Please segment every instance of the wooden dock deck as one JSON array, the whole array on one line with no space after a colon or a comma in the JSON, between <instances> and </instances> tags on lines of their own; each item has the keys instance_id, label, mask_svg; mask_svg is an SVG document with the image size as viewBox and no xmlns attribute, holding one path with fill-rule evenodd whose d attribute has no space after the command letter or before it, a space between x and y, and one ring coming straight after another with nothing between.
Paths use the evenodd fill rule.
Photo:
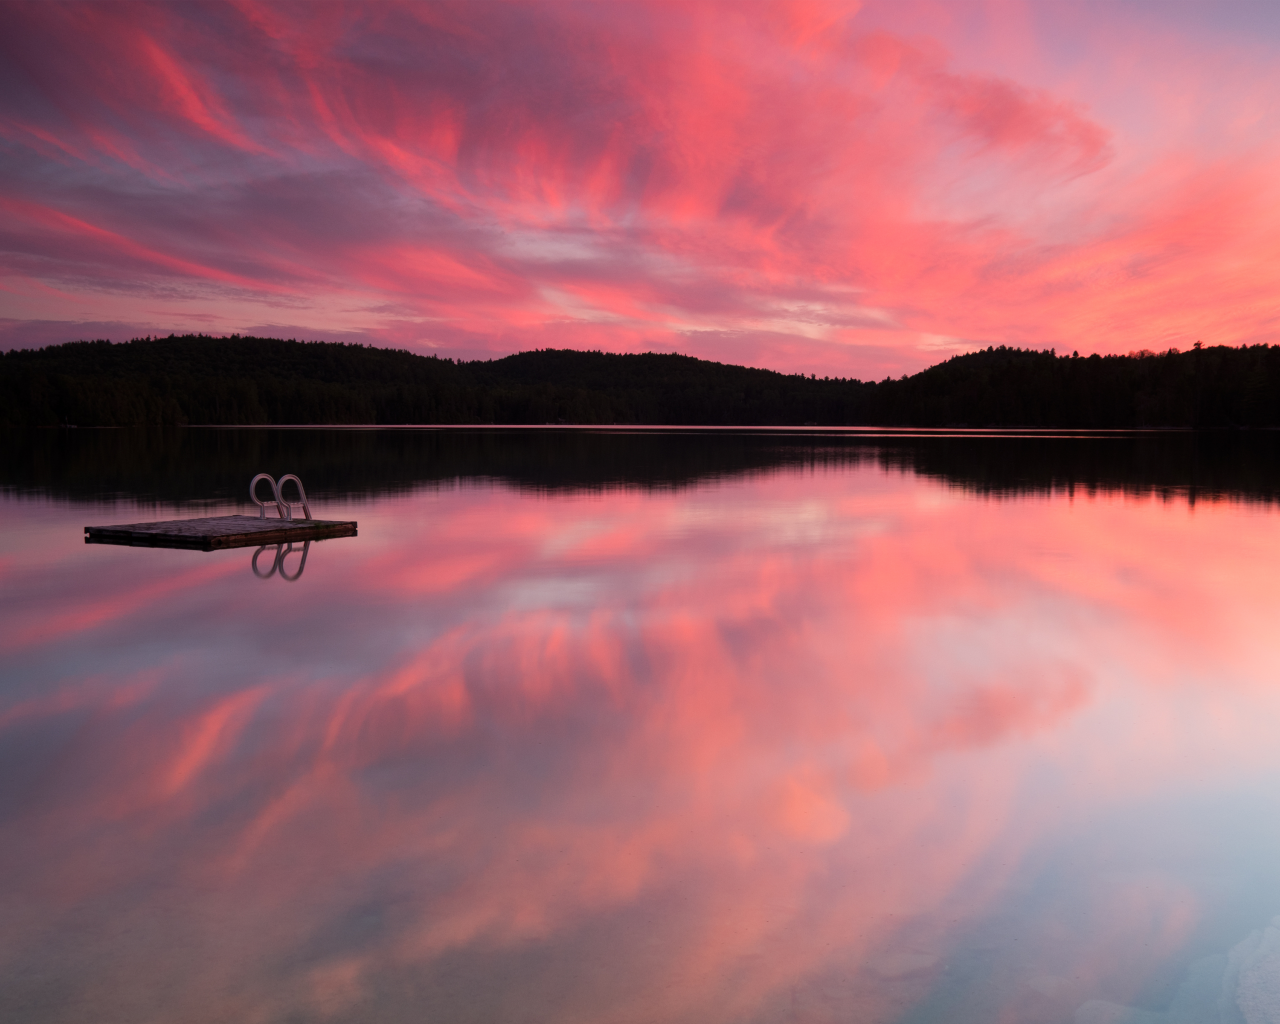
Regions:
<instances>
[{"instance_id":1,"label":"wooden dock deck","mask_svg":"<svg viewBox=\"0 0 1280 1024\"><path fill-rule=\"evenodd\" d=\"M243 515L232 515L157 522L84 528L86 543L210 550L353 536L357 536L357 523L353 521L326 521L322 520L265 518Z\"/></svg>"}]
</instances>

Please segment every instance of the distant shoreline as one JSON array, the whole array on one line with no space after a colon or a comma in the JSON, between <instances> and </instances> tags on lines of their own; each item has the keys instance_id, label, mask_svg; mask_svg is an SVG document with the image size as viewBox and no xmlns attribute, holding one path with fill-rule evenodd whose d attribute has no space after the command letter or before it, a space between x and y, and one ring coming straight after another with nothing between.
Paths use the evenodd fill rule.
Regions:
<instances>
[{"instance_id":1,"label":"distant shoreline","mask_svg":"<svg viewBox=\"0 0 1280 1024\"><path fill-rule=\"evenodd\" d=\"M161 425L398 428L413 427L659 429L715 429L985 432L1280 428L1280 346L1209 347L1180 352L1085 357L1003 347L957 356L911 376L878 382L786 374L668 354L617 354L545 349L493 360L466 362L356 345L257 338L186 335L122 343L79 342L0 354L0 425L102 427Z\"/></svg>"},{"instance_id":2,"label":"distant shoreline","mask_svg":"<svg viewBox=\"0 0 1280 1024\"><path fill-rule=\"evenodd\" d=\"M54 424L18 425L17 429L115 431L150 426L171 426L189 430L372 431L542 431L617 433L753 433L801 436L809 434L868 438L917 437L938 437L1119 438L1142 434L1190 434L1204 431L1277 431L1280 427L1226 427L1222 428L1160 427L1078 428L1016 426L969 428L962 427L765 425L755 424L704 425L692 424L618 424L452 423L263 423L240 424L185 423L164 425L146 424L106 425Z\"/></svg>"}]
</instances>

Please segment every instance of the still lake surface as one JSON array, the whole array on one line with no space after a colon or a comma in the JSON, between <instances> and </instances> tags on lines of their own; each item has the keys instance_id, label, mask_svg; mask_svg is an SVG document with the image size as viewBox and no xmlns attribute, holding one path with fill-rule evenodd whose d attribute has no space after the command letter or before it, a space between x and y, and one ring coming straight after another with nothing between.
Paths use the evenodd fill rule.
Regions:
<instances>
[{"instance_id":1,"label":"still lake surface","mask_svg":"<svg viewBox=\"0 0 1280 1024\"><path fill-rule=\"evenodd\" d=\"M31 1022L896 1022L1134 1024L1276 1024L1280 1006L1280 439L1266 435L963 436L721 432L209 430L9 433L0 470L0 1019ZM255 472L299 473L318 518L359 520L359 534L284 554L250 548L209 553L85 545L83 526L251 511L245 487Z\"/></svg>"}]
</instances>

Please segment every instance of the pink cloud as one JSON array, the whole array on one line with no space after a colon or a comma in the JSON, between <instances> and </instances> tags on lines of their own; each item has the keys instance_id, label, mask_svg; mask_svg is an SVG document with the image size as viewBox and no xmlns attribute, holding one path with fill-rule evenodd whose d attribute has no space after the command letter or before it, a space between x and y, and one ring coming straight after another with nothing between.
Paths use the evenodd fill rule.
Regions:
<instances>
[{"instance_id":1,"label":"pink cloud","mask_svg":"<svg viewBox=\"0 0 1280 1024\"><path fill-rule=\"evenodd\" d=\"M876 377L919 368L960 350L999 343L1096 351L1273 339L1277 331L1268 275L1276 254L1274 112L1262 101L1280 82L1237 34L1191 29L1151 8L1070 10L882 5L463 4L283 7L248 2L220 7L80 6L9 8L0 134L7 152L0 194L11 213L0 270L0 316L16 324L11 344L46 335L40 324L121 323L245 333L255 325L289 324L290 335L363 337L465 355L496 354L550 344L669 350L793 371ZM1081 74L1078 54L1091 54L1097 74Z\"/></svg>"}]
</instances>

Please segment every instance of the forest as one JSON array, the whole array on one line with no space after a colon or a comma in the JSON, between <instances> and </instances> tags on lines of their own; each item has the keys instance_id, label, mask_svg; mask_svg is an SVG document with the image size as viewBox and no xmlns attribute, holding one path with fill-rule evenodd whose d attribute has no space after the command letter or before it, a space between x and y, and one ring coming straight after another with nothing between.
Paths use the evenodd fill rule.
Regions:
<instances>
[{"instance_id":1,"label":"forest","mask_svg":"<svg viewBox=\"0 0 1280 1024\"><path fill-rule=\"evenodd\" d=\"M670 354L622 354L546 349L491 360L459 361L361 345L234 336L173 335L115 344L97 339L0 354L0 426L122 427L151 425L632 424L710 426L841 426L1105 429L1167 427L1212 429L1280 426L1280 346L1198 346L1191 350L1084 357L1000 346L954 357L913 375L876 381L785 374Z\"/></svg>"}]
</instances>

